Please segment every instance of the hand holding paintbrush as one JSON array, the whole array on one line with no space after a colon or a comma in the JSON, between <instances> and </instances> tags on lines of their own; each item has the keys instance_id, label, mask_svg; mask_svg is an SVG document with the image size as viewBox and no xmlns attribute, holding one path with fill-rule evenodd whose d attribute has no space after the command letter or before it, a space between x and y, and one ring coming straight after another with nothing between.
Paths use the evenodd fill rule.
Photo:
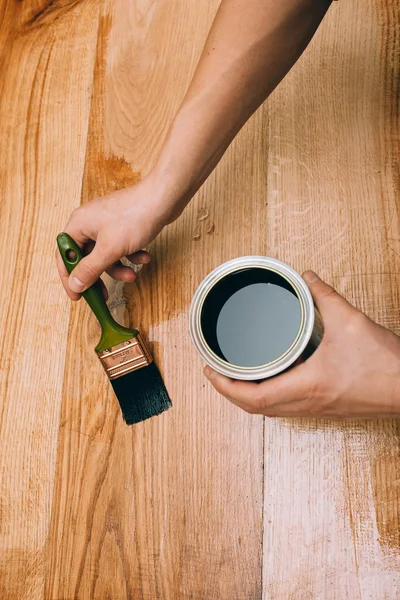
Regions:
<instances>
[{"instance_id":1,"label":"hand holding paintbrush","mask_svg":"<svg viewBox=\"0 0 400 600\"><path fill-rule=\"evenodd\" d=\"M127 424L133 424L159 414L170 407L171 403L160 374L143 339L137 330L125 328L113 319L102 295L99 285L95 283L82 294L97 318L101 326L101 338L95 349L118 398L124 418ZM69 274L73 270L83 257L82 251L70 236L65 233L60 233L57 238L57 242L61 257Z\"/></svg>"},{"instance_id":2,"label":"hand holding paintbrush","mask_svg":"<svg viewBox=\"0 0 400 600\"><path fill-rule=\"evenodd\" d=\"M106 271L116 280L133 281L134 272L119 262L124 255L131 260L159 234L163 227L176 219L217 164L239 130L289 70L307 45L330 4L330 0L222 0L203 52L187 93L176 115L154 166L146 176L134 187L118 191L85 204L73 212L65 229L80 244L94 244L93 250L86 257L68 280L60 262L59 271L67 294L74 300Z\"/></svg>"}]
</instances>

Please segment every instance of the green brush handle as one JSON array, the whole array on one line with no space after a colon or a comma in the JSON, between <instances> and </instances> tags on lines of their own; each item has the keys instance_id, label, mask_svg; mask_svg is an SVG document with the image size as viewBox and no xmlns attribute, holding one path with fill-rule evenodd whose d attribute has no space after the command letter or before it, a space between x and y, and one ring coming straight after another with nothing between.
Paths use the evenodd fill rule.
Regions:
<instances>
[{"instance_id":1,"label":"green brush handle","mask_svg":"<svg viewBox=\"0 0 400 600\"><path fill-rule=\"evenodd\" d=\"M137 336L138 331L129 329L122 326L114 320L103 297L98 283L96 283L86 290L82 295L97 318L101 326L101 339L95 349L97 353L125 341ZM68 234L64 233L60 233L57 237L57 243L63 261L69 274L84 257L80 248ZM73 259L70 255L74 253Z\"/></svg>"}]
</instances>

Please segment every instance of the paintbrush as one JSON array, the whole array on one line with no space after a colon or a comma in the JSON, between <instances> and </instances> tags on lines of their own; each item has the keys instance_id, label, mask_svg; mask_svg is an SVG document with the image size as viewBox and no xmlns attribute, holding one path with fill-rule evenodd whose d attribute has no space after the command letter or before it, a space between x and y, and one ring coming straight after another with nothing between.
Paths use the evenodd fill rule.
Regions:
<instances>
[{"instance_id":1,"label":"paintbrush","mask_svg":"<svg viewBox=\"0 0 400 600\"><path fill-rule=\"evenodd\" d=\"M95 350L118 398L124 419L128 425L139 422L161 413L171 407L171 402L159 371L139 331L123 327L114 320L103 297L98 282L82 294L101 325L101 338ZM83 257L82 251L70 236L65 233L60 233L57 238L58 247L63 261L69 274Z\"/></svg>"}]
</instances>

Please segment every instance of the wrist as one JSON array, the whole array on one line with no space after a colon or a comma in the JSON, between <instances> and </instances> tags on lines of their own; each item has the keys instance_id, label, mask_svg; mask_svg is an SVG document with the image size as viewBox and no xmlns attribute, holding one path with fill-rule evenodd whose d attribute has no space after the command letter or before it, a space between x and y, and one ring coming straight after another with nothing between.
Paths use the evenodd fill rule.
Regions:
<instances>
[{"instance_id":1,"label":"wrist","mask_svg":"<svg viewBox=\"0 0 400 600\"><path fill-rule=\"evenodd\" d=\"M158 158L149 175L159 195L159 202L163 207L168 224L177 219L197 191L204 180L200 180L199 173L203 160L199 147L200 143L197 134L189 131L189 128L178 112Z\"/></svg>"},{"instance_id":2,"label":"wrist","mask_svg":"<svg viewBox=\"0 0 400 600\"><path fill-rule=\"evenodd\" d=\"M172 124L165 142L155 164L147 177L154 191L154 203L162 213L167 225L177 219L191 199L218 163L230 143L240 127L242 120L236 113L238 109L235 103L234 108L225 105L214 98L214 93L200 94L184 101Z\"/></svg>"},{"instance_id":3,"label":"wrist","mask_svg":"<svg viewBox=\"0 0 400 600\"><path fill-rule=\"evenodd\" d=\"M171 169L159 162L157 162L151 171L148 176L153 192L153 205L156 212L162 219L165 225L172 223L179 217L197 190L191 191L190 186L186 184L183 175L179 169Z\"/></svg>"},{"instance_id":4,"label":"wrist","mask_svg":"<svg viewBox=\"0 0 400 600\"><path fill-rule=\"evenodd\" d=\"M141 204L146 216L159 230L176 220L183 210L184 206L180 209L181 203L181 197L178 189L174 189L165 178L161 177L154 167L141 181L129 190L130 201L136 204L138 200L138 197L142 199Z\"/></svg>"},{"instance_id":5,"label":"wrist","mask_svg":"<svg viewBox=\"0 0 400 600\"><path fill-rule=\"evenodd\" d=\"M231 122L235 119L228 119L229 123L222 126L221 121L217 119L208 100L201 97L198 101L184 102L174 120L156 163L149 175L155 186L168 221L171 222L178 218L186 206L216 166L236 132L235 128Z\"/></svg>"}]
</instances>

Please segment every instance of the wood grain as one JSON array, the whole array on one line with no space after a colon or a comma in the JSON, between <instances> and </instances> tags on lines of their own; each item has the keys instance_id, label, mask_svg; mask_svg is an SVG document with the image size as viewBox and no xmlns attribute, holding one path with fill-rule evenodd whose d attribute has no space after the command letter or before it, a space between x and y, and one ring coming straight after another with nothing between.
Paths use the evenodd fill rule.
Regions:
<instances>
[{"instance_id":1,"label":"wood grain","mask_svg":"<svg viewBox=\"0 0 400 600\"><path fill-rule=\"evenodd\" d=\"M121 420L119 408L92 353L88 360L88 348L93 348L99 331L85 305L77 307L70 325L66 362L69 366L64 383L58 462L49 548L50 560L46 591L48 598L159 598L260 597L261 589L263 421L239 412L205 389L199 364L188 339L186 322L192 287L183 285L184 266L195 244L198 252L212 238L206 233L202 243L193 240L192 229L199 223L196 203L181 222L170 228L153 246L154 263L126 293L131 316L138 328L150 338L157 363L161 366L175 407L163 416L130 429ZM154 131L164 132L184 92L185 81L169 90L165 99L166 110L150 111L159 100L159 92L173 76L166 68L149 69L163 45L169 56L177 54L169 38L172 26L180 30L186 13L166 2L149 11L126 2L110 12L105 4L99 28L82 201L134 182L148 161L154 160L159 147L159 137L145 131L137 133L135 124L146 119ZM204 30L198 40L197 53L201 50L214 11L193 13L193 28ZM132 34L137 30L146 41L159 34L154 50ZM185 73L195 66L190 53L181 68ZM133 155L134 139L144 140ZM194 381L186 374L197 371L199 375ZM227 227L234 231L235 213ZM148 94L144 106L141 90ZM126 43L127 36L132 37L133 46ZM247 162L251 166L252 156L248 151ZM243 198L239 197L236 205L243 206ZM211 257L222 261L227 255ZM235 249L245 253L246 245ZM132 72L126 73L126 65L131 65ZM130 143L124 138L130 130Z\"/></svg>"},{"instance_id":2,"label":"wood grain","mask_svg":"<svg viewBox=\"0 0 400 600\"><path fill-rule=\"evenodd\" d=\"M394 27L395 2L369 3L355 1L333 6L304 57L271 98L266 109L269 118L268 237L270 254L288 262L300 271L310 268L316 270L350 300L378 322L399 332L400 280L400 250L398 202L398 115L394 101L399 73L398 54L400 31ZM398 539L399 493L396 469L400 449L397 424L386 423L333 425L328 422L295 423L288 421L266 420L265 482L275 482L271 493L266 488L264 514L264 597L273 600L284 598L350 598L360 600L367 598L394 599L400 596L400 563Z\"/></svg>"},{"instance_id":3,"label":"wood grain","mask_svg":"<svg viewBox=\"0 0 400 600\"><path fill-rule=\"evenodd\" d=\"M243 129L218 167L177 222L166 229L151 247L152 263L141 272L138 283L125 286L123 302L127 322L136 325L149 340L175 406L162 416L129 429L123 424L116 401L92 351L99 335L95 321L83 302L72 306L63 294L54 266L54 238L78 203L134 183L150 169L187 87L219 1L194 3L189 0L55 0L0 0L0 157L0 230L7 257L0 270L0 282L6 293L1 305L0 436L0 598L6 600L137 600L343 600L395 600L400 594L399 505L400 436L397 422L332 423L267 419L246 415L217 396L202 377L201 363L188 341L187 316L191 296L201 279L220 262L244 254L267 254L286 261L300 271L312 267L374 319L400 333L400 256L398 111L399 51L399 0L347 0L334 4L308 50L279 88Z\"/></svg>"},{"instance_id":4,"label":"wood grain","mask_svg":"<svg viewBox=\"0 0 400 600\"><path fill-rule=\"evenodd\" d=\"M3 4L2 32L10 31L2 55L0 114L2 133L0 137L1 181L0 227L4 259L0 274L4 298L0 308L1 336L0 473L1 482L0 505L0 598L42 598L48 557L47 546L53 494L58 428L70 306L61 298L54 260L56 231L79 198L83 173L96 33L96 21L92 6L81 7L78 13L70 12L60 24L52 23L42 27L31 25L25 5L8 2ZM81 55L80 70L74 70L74 51Z\"/></svg>"}]
</instances>

